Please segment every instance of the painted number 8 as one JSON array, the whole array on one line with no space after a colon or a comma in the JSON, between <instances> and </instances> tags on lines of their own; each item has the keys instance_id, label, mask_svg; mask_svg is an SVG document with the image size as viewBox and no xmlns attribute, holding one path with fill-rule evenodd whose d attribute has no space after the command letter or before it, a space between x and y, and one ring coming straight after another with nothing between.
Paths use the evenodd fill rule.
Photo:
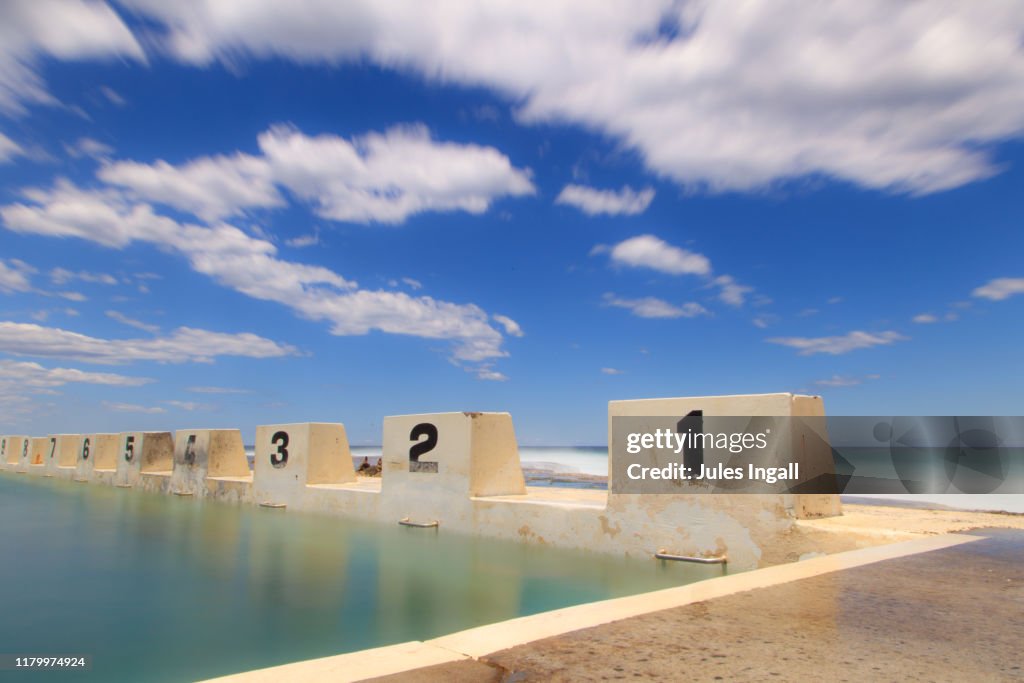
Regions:
<instances>
[{"instance_id":1,"label":"painted number 8","mask_svg":"<svg viewBox=\"0 0 1024 683\"><path fill-rule=\"evenodd\" d=\"M284 431L278 431L273 436L271 440L272 445L277 446L277 451L270 454L270 462L274 468L283 468L287 463L289 455L287 448L289 441L288 433Z\"/></svg>"}]
</instances>

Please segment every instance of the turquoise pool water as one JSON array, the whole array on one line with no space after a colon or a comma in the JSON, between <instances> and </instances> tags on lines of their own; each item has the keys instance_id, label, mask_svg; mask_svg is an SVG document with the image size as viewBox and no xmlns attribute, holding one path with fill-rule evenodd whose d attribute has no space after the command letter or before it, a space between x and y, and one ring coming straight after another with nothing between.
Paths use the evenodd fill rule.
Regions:
<instances>
[{"instance_id":1,"label":"turquoise pool water","mask_svg":"<svg viewBox=\"0 0 1024 683\"><path fill-rule=\"evenodd\" d=\"M64 681L186 681L410 640L420 640L487 623L575 604L668 587L720 575L722 568L621 559L492 540L471 539L451 533L372 524L331 517L192 500L2 472L0 476L0 654L92 654L94 661L91 672L0 672L1 680Z\"/></svg>"}]
</instances>

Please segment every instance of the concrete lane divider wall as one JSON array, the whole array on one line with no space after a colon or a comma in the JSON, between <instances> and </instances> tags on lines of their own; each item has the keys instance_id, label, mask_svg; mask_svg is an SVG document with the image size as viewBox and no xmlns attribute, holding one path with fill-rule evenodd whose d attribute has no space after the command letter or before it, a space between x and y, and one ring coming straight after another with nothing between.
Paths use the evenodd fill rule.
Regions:
<instances>
[{"instance_id":1,"label":"concrete lane divider wall","mask_svg":"<svg viewBox=\"0 0 1024 683\"><path fill-rule=\"evenodd\" d=\"M119 435L119 445L116 457L116 470L113 481L114 485L121 487L130 487L136 485L143 473L164 473L168 478L173 469L175 442L171 432L124 432Z\"/></svg>"},{"instance_id":2,"label":"concrete lane divider wall","mask_svg":"<svg viewBox=\"0 0 1024 683\"><path fill-rule=\"evenodd\" d=\"M350 449L344 425L335 423L298 423L257 426L254 459L254 479L253 498L260 505L271 507L299 504L308 485L340 484L355 482L356 478Z\"/></svg>"},{"instance_id":3,"label":"concrete lane divider wall","mask_svg":"<svg viewBox=\"0 0 1024 683\"><path fill-rule=\"evenodd\" d=\"M463 517L472 506L471 497L526 494L511 415L505 413L454 412L450 413L392 416L384 418L382 488L385 510L399 519L416 524L425 524Z\"/></svg>"},{"instance_id":4,"label":"concrete lane divider wall","mask_svg":"<svg viewBox=\"0 0 1024 683\"><path fill-rule=\"evenodd\" d=\"M203 497L210 495L227 499L251 499L252 474L249 467L239 429L203 429L198 430L181 430L176 432L173 468L166 486L173 495ZM142 480L153 479L153 475L142 474Z\"/></svg>"}]
</instances>

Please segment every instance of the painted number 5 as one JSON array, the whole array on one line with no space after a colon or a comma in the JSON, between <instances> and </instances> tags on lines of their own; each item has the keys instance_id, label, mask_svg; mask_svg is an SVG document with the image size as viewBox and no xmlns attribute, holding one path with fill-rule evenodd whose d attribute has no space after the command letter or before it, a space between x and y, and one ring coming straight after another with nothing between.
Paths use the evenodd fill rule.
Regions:
<instances>
[{"instance_id":1,"label":"painted number 5","mask_svg":"<svg viewBox=\"0 0 1024 683\"><path fill-rule=\"evenodd\" d=\"M283 468L287 463L289 455L287 448L289 441L289 436L287 432L283 431L278 431L272 436L271 443L277 447L277 451L270 454L270 462L274 468Z\"/></svg>"}]
</instances>

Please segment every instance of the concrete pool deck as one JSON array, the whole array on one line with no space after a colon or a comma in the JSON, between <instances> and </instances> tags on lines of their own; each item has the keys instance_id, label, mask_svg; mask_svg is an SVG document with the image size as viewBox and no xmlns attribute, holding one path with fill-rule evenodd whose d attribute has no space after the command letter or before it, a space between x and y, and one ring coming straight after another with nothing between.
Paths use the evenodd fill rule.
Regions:
<instances>
[{"instance_id":1,"label":"concrete pool deck","mask_svg":"<svg viewBox=\"0 0 1024 683\"><path fill-rule=\"evenodd\" d=\"M800 522L816 532L862 543L872 537L875 545L718 578L656 592L576 606L476 628L424 642L407 643L238 674L215 680L248 683L267 681L557 681L627 678L709 680L817 679L852 680L881 676L904 680L1006 680L1022 677L1019 638L1024 622L1024 516L969 512L850 506L843 518ZM1002 527L1006 529L954 533L978 527Z\"/></svg>"}]
</instances>

